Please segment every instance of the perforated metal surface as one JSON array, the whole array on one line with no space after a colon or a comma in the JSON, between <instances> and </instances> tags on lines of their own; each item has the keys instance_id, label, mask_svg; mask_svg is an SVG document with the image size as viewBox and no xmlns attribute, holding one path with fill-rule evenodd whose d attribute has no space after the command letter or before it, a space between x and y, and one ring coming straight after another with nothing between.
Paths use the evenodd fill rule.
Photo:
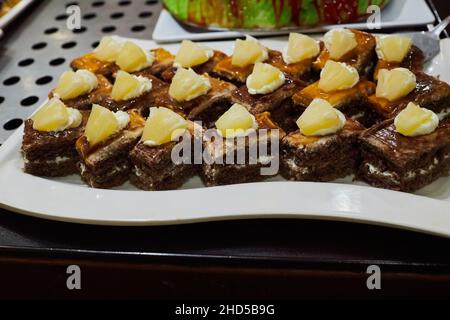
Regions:
<instances>
[{"instance_id":1,"label":"perforated metal surface","mask_svg":"<svg viewBox=\"0 0 450 320\"><path fill-rule=\"evenodd\" d=\"M72 1L68 0L49 0L45 1L37 0L36 4L15 21L5 32L5 37L0 40L0 143L4 142L11 134L45 99L49 91L54 87L59 75L69 67L70 60L92 50L104 35L112 34L143 39L150 39L161 7L157 0L136 0L130 1L111 0L107 1L89 0ZM82 28L76 31L69 30L66 25L66 6L78 4L81 8Z\"/></svg>"}]
</instances>

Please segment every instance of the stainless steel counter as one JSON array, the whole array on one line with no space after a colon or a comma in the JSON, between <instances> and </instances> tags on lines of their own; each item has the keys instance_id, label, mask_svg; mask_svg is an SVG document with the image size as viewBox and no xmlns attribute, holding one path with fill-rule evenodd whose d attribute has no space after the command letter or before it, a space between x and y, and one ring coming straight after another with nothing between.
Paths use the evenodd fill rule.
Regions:
<instances>
[{"instance_id":1,"label":"stainless steel counter","mask_svg":"<svg viewBox=\"0 0 450 320\"><path fill-rule=\"evenodd\" d=\"M45 99L48 93L55 85L60 74L67 69L71 60L91 50L104 35L116 34L127 37L150 39L161 8L157 0L137 0L129 1L111 0L107 1L89 0L74 1L70 0L39 0L5 29L5 35L0 41L0 144L4 142L8 137ZM67 20L66 7L75 4L80 5L82 21L82 28L74 32L68 29L66 24Z\"/></svg>"}]
</instances>

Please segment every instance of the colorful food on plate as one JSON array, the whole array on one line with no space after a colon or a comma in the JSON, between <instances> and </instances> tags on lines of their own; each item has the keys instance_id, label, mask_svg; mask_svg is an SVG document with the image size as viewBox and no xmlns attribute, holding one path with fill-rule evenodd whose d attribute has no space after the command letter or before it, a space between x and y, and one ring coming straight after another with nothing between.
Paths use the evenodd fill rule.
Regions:
<instances>
[{"instance_id":1,"label":"colorful food on plate","mask_svg":"<svg viewBox=\"0 0 450 320\"><path fill-rule=\"evenodd\" d=\"M313 26L324 24L349 23L366 18L369 5L385 6L389 1L385 0L378 0L366 1L362 0L342 1L295 0L291 1L276 0L163 0L165 7L180 21L197 27L251 29L272 29Z\"/></svg>"}]
</instances>

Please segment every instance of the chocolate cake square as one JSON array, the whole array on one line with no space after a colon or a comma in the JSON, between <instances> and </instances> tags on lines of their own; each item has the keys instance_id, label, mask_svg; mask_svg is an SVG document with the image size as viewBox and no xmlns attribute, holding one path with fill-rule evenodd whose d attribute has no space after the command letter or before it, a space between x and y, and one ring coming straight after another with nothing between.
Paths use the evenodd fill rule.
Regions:
<instances>
[{"instance_id":1,"label":"chocolate cake square","mask_svg":"<svg viewBox=\"0 0 450 320\"><path fill-rule=\"evenodd\" d=\"M201 137L202 127L194 129L195 124L191 122L189 127L182 139L188 142L178 141L174 141L158 146L148 146L141 141L131 152L130 157L133 167L130 180L134 185L143 190L151 191L164 190L172 190L180 187L190 178L196 174L196 168L193 157L195 138L201 143ZM184 150L183 143L189 143L191 153L187 155L183 154ZM180 150L177 154L178 159L173 159L172 154L178 146ZM174 161L181 160L185 157L188 157L188 161Z\"/></svg>"},{"instance_id":2,"label":"chocolate cake square","mask_svg":"<svg viewBox=\"0 0 450 320\"><path fill-rule=\"evenodd\" d=\"M278 174L279 168L279 142L285 135L284 131L273 122L270 118L270 113L266 112L255 116L258 125L258 129L248 136L236 138L222 138L215 129L209 132L211 136L205 135L203 145L205 157L202 167L202 177L206 185L210 187L215 186L262 181Z\"/></svg>"},{"instance_id":3,"label":"chocolate cake square","mask_svg":"<svg viewBox=\"0 0 450 320\"><path fill-rule=\"evenodd\" d=\"M369 79L372 77L373 68L375 67L376 55L375 49L376 45L376 38L371 34L357 30L351 29L349 30L355 34L355 38L358 45L352 50L339 59L338 62L343 62L357 69L361 77ZM330 60L330 52L325 48L323 48L322 52L313 64L314 68L319 71L322 70L328 60Z\"/></svg>"},{"instance_id":4,"label":"chocolate cake square","mask_svg":"<svg viewBox=\"0 0 450 320\"><path fill-rule=\"evenodd\" d=\"M416 88L411 93L397 101L393 102L383 98L377 97L373 95L368 98L369 107L385 120L392 118L406 107L411 102L433 111L438 115L440 119L443 119L450 115L450 106L449 102L450 98L450 85L434 77L421 72L416 74Z\"/></svg>"},{"instance_id":5,"label":"chocolate cake square","mask_svg":"<svg viewBox=\"0 0 450 320\"><path fill-rule=\"evenodd\" d=\"M374 79L377 80L379 70L383 69L387 69L389 70L397 68L404 68L408 69L414 73L418 73L423 71L423 67L425 58L424 53L418 47L413 45L408 53L402 62L391 62L379 59L376 66L374 73Z\"/></svg>"},{"instance_id":6,"label":"chocolate cake square","mask_svg":"<svg viewBox=\"0 0 450 320\"><path fill-rule=\"evenodd\" d=\"M189 120L202 122L204 127L211 128L215 122L232 104L232 95L236 88L234 85L228 82L211 77L206 74L205 75L210 80L211 88L207 93L196 98L190 101L183 102L179 102L172 98L169 93L169 86L162 87L158 90L153 91L153 105L157 107L166 107L174 110L181 111L187 116Z\"/></svg>"},{"instance_id":7,"label":"chocolate cake square","mask_svg":"<svg viewBox=\"0 0 450 320\"><path fill-rule=\"evenodd\" d=\"M113 62L105 62L97 59L95 53L92 52L76 59L71 62L71 68L75 71L83 69L93 72L95 74L102 75L109 79L110 81L114 80L116 73L121 69ZM175 57L168 51L162 48L157 48L151 50L155 57L154 63L149 67L145 69L145 71L156 77L161 78L163 72L172 67L173 63Z\"/></svg>"},{"instance_id":8,"label":"chocolate cake square","mask_svg":"<svg viewBox=\"0 0 450 320\"><path fill-rule=\"evenodd\" d=\"M253 70L254 65L252 64L248 65L244 67L240 67L232 64L232 56L227 56L217 63L212 71L212 75L219 78L232 83L238 86L245 84L246 80Z\"/></svg>"},{"instance_id":9,"label":"chocolate cake square","mask_svg":"<svg viewBox=\"0 0 450 320\"><path fill-rule=\"evenodd\" d=\"M128 180L131 173L131 163L129 159L129 153L137 144L142 134L145 123L145 119L141 117L138 111L131 110L127 112L130 116L130 122L126 128L105 141L94 146L90 146L85 136L80 137L76 143L76 148L80 156L79 169L82 179L91 187L95 188L108 189L120 186Z\"/></svg>"},{"instance_id":10,"label":"chocolate cake square","mask_svg":"<svg viewBox=\"0 0 450 320\"><path fill-rule=\"evenodd\" d=\"M307 108L314 99L319 98L327 101L336 108L346 115L346 117L353 119L368 127L379 121L381 119L378 113L374 112L368 103L366 99L376 91L376 84L366 80L362 80L352 88L328 93L324 92L319 89L319 82L314 83L296 93L292 98L293 102L302 112Z\"/></svg>"},{"instance_id":11,"label":"chocolate cake square","mask_svg":"<svg viewBox=\"0 0 450 320\"><path fill-rule=\"evenodd\" d=\"M212 57L206 62L200 65L191 68L198 74L212 74L213 71L215 67L218 63L228 57L227 56L227 55L222 52L215 50L214 49L214 53ZM178 69L172 66L168 68L162 73L161 78L165 81L170 83L172 79L175 75L177 70Z\"/></svg>"},{"instance_id":12,"label":"chocolate cake square","mask_svg":"<svg viewBox=\"0 0 450 320\"><path fill-rule=\"evenodd\" d=\"M335 134L321 137L309 137L301 134L299 130L288 135L282 140L281 147L281 173L287 180L299 181L328 182L354 174L357 170L360 162L360 157L358 145L358 137L364 129L362 125L348 118L344 128Z\"/></svg>"},{"instance_id":13,"label":"chocolate cake square","mask_svg":"<svg viewBox=\"0 0 450 320\"><path fill-rule=\"evenodd\" d=\"M111 93L112 89L112 85L108 79L102 75L96 74L98 83L97 87L89 93L75 98L66 100L62 100L67 107L82 110L90 110L93 103L94 104L101 104L108 99ZM49 95L49 99L52 99L54 96L53 90Z\"/></svg>"},{"instance_id":14,"label":"chocolate cake square","mask_svg":"<svg viewBox=\"0 0 450 320\"><path fill-rule=\"evenodd\" d=\"M113 76L120 68L113 62L109 62L98 60L94 51L81 57L75 59L71 62L70 66L74 71L81 70L87 70L97 75L101 75L105 77L112 82Z\"/></svg>"},{"instance_id":15,"label":"chocolate cake square","mask_svg":"<svg viewBox=\"0 0 450 320\"><path fill-rule=\"evenodd\" d=\"M46 132L38 131L33 128L33 120L29 119L25 123L22 147L22 151L24 162L24 171L35 176L50 177L60 177L78 173L77 164L79 160L79 156L75 148L76 141L80 138L83 133L89 115L89 111L81 111L82 117L82 123L79 127L58 132Z\"/></svg>"},{"instance_id":16,"label":"chocolate cake square","mask_svg":"<svg viewBox=\"0 0 450 320\"><path fill-rule=\"evenodd\" d=\"M301 110L295 107L292 103L291 97L301 88L304 87L304 83L300 81L289 78L286 78L285 84L270 94L261 95L263 94L253 95L250 94L246 85L242 86L233 93L233 102L238 103L246 107L248 111L255 115L265 112L271 112L271 119L275 122L285 131L290 132L297 119L301 114Z\"/></svg>"},{"instance_id":17,"label":"chocolate cake square","mask_svg":"<svg viewBox=\"0 0 450 320\"><path fill-rule=\"evenodd\" d=\"M413 192L422 188L435 181L440 177L448 174L450 167L450 120L443 121L433 133L427 135L414 137L408 137L396 132L394 120L390 119L364 132L361 137L362 162L358 174L358 178L373 186L405 192Z\"/></svg>"},{"instance_id":18,"label":"chocolate cake square","mask_svg":"<svg viewBox=\"0 0 450 320\"><path fill-rule=\"evenodd\" d=\"M100 104L114 112L120 111L137 110L144 117L148 116L150 107L154 106L155 96L159 96L159 91L167 87L168 89L168 84L156 77L151 74L149 69L144 70L135 74L137 76L141 76L150 79L152 82L152 89L138 97L129 100L121 101L116 101L110 96L104 99Z\"/></svg>"},{"instance_id":19,"label":"chocolate cake square","mask_svg":"<svg viewBox=\"0 0 450 320\"><path fill-rule=\"evenodd\" d=\"M274 50L269 50L269 57L266 63L270 64L275 67L282 71L284 74L292 79L297 80L303 82L307 84L311 84L319 79L319 72L313 68L313 63L315 59L312 58L303 60L303 61L296 63L288 64L284 61L282 53L278 51ZM320 45L322 51L324 46L322 41Z\"/></svg>"}]
</instances>

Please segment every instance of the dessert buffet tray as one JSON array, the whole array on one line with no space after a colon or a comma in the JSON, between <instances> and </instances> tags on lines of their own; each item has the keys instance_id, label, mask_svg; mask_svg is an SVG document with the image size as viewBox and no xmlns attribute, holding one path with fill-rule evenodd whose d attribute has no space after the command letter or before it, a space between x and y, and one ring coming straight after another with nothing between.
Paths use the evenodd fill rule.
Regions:
<instances>
[{"instance_id":1,"label":"dessert buffet tray","mask_svg":"<svg viewBox=\"0 0 450 320\"><path fill-rule=\"evenodd\" d=\"M200 29L191 27L186 28L178 22L168 11L163 9L154 30L153 36L153 40L159 42L174 42L184 40L201 40L228 39L242 36L241 32L229 30L225 30L221 31ZM435 20L433 13L425 0L395 0L388 4L383 10L381 14L381 28L393 28L410 26L423 26L434 22ZM282 30L278 31L247 31L244 33L258 36L279 34L280 35L289 33L291 30ZM329 25L316 28L301 29L302 33L314 33L323 32L337 27L334 25ZM367 29L367 25L365 21L341 26L357 29Z\"/></svg>"},{"instance_id":2,"label":"dessert buffet tray","mask_svg":"<svg viewBox=\"0 0 450 320\"><path fill-rule=\"evenodd\" d=\"M14 6L11 10L7 12L4 16L0 17L0 29L3 28L16 18L19 14L29 6L34 0L22 0Z\"/></svg>"},{"instance_id":3,"label":"dessert buffet tray","mask_svg":"<svg viewBox=\"0 0 450 320\"><path fill-rule=\"evenodd\" d=\"M92 189L85 186L77 176L55 179L45 179L26 174L22 171L23 163L20 151L23 131L23 127L15 132L0 149L0 175L2 179L0 186L0 207L19 213L47 219L86 224L128 226L181 224L211 221L257 218L287 218L332 220L381 225L450 237L450 177L442 178L415 194L410 194L373 188L358 182L353 182L351 177L330 183L287 182L280 177L261 183L234 185L222 187L206 188L198 177L187 182L181 189L173 191L150 192L140 191L128 184L113 190ZM427 72L437 76L446 81L450 81L450 40L443 40L441 53L427 67ZM261 40L263 44L270 48L281 50L288 40L284 37ZM233 41L209 42L210 46L229 54L232 49ZM150 49L158 46L152 41L133 40L144 48ZM173 44L164 47L175 53L178 45Z\"/></svg>"}]
</instances>

